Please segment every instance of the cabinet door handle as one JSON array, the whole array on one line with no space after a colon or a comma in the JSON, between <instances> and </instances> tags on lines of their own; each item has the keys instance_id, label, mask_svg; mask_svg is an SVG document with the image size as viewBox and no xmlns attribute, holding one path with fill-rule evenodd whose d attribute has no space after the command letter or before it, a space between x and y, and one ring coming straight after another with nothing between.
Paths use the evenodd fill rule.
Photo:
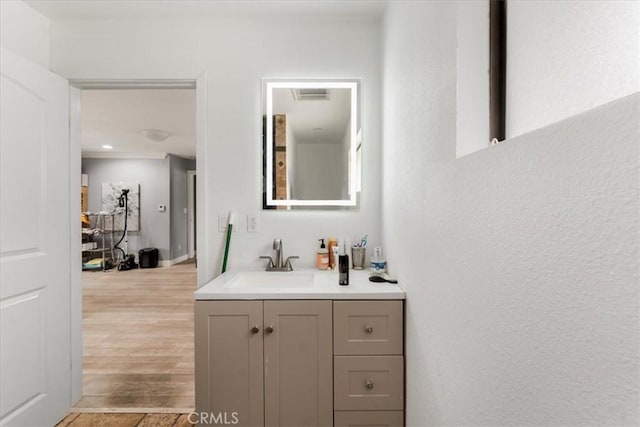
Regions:
<instances>
[{"instance_id":1,"label":"cabinet door handle","mask_svg":"<svg viewBox=\"0 0 640 427\"><path fill-rule=\"evenodd\" d=\"M275 329L271 326L267 326L269 327L265 327L267 328L265 329L267 333L272 333L274 330Z\"/></svg>"},{"instance_id":2,"label":"cabinet door handle","mask_svg":"<svg viewBox=\"0 0 640 427\"><path fill-rule=\"evenodd\" d=\"M253 334L257 334L260 330L258 326L253 326L250 331Z\"/></svg>"},{"instance_id":3,"label":"cabinet door handle","mask_svg":"<svg viewBox=\"0 0 640 427\"><path fill-rule=\"evenodd\" d=\"M371 380L367 380L365 384L365 388L369 390L372 390L374 386L372 381Z\"/></svg>"},{"instance_id":4,"label":"cabinet door handle","mask_svg":"<svg viewBox=\"0 0 640 427\"><path fill-rule=\"evenodd\" d=\"M373 331L373 327L369 325L367 325L364 330L367 334L371 334Z\"/></svg>"}]
</instances>

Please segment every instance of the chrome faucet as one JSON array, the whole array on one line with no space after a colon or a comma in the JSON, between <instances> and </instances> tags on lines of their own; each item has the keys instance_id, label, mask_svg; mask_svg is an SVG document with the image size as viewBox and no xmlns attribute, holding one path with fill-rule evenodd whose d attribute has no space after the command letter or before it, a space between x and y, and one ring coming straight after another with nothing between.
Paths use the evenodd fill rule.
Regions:
<instances>
[{"instance_id":1,"label":"chrome faucet","mask_svg":"<svg viewBox=\"0 0 640 427\"><path fill-rule=\"evenodd\" d=\"M273 244L273 248L275 251L275 263L271 256L260 256L259 259L268 259L269 261L266 268L266 271L294 271L291 263L291 259L298 259L300 256L293 256L287 257L286 261L283 262L283 256L282 243L281 239L274 239Z\"/></svg>"},{"instance_id":2,"label":"chrome faucet","mask_svg":"<svg viewBox=\"0 0 640 427\"><path fill-rule=\"evenodd\" d=\"M273 244L273 248L276 252L276 267L282 267L283 264L282 259L283 261L282 243L281 239L274 239Z\"/></svg>"}]
</instances>

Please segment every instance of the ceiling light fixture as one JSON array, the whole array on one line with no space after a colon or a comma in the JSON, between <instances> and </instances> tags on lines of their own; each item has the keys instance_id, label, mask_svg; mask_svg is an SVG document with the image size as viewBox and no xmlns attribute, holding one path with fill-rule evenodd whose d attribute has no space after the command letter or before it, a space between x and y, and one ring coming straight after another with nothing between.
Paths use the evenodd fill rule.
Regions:
<instances>
[{"instance_id":1,"label":"ceiling light fixture","mask_svg":"<svg viewBox=\"0 0 640 427\"><path fill-rule=\"evenodd\" d=\"M144 129L140 131L139 132L139 133L145 136L152 141L161 142L167 139L171 134L170 132L158 129Z\"/></svg>"},{"instance_id":2,"label":"ceiling light fixture","mask_svg":"<svg viewBox=\"0 0 640 427\"><path fill-rule=\"evenodd\" d=\"M102 145L102 148L106 150L110 150L114 147L113 146L105 144L106 145Z\"/></svg>"}]
</instances>

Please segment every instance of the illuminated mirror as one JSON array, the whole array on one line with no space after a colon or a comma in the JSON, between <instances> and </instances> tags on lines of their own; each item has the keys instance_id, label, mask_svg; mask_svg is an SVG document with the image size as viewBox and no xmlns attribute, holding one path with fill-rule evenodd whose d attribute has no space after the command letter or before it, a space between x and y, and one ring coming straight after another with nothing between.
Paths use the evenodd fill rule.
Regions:
<instances>
[{"instance_id":1,"label":"illuminated mirror","mask_svg":"<svg viewBox=\"0 0 640 427\"><path fill-rule=\"evenodd\" d=\"M293 81L263 80L264 151L263 162L264 176L263 209L282 209L345 208L357 206L360 173L361 139L359 111L359 80L315 80Z\"/></svg>"}]
</instances>

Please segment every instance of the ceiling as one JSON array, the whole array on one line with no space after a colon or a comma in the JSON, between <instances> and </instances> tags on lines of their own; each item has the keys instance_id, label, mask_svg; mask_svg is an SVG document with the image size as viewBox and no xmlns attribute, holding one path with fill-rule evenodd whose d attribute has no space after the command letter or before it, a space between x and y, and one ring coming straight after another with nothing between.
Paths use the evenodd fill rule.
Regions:
<instances>
[{"instance_id":1,"label":"ceiling","mask_svg":"<svg viewBox=\"0 0 640 427\"><path fill-rule=\"evenodd\" d=\"M295 101L291 88L273 88L273 114L287 114L287 122L293 133L297 143L326 143L335 144L343 142L351 114L351 93L350 89L328 89L329 97L325 100L311 100Z\"/></svg>"},{"instance_id":2,"label":"ceiling","mask_svg":"<svg viewBox=\"0 0 640 427\"><path fill-rule=\"evenodd\" d=\"M108 90L82 90L82 156L117 157L156 157L163 158L168 153L187 158L195 158L196 150L195 123L195 89L110 89ZM167 132L171 135L165 141L154 141L141 132L146 129L153 129ZM103 144L114 147L109 150L103 149Z\"/></svg>"},{"instance_id":3,"label":"ceiling","mask_svg":"<svg viewBox=\"0 0 640 427\"><path fill-rule=\"evenodd\" d=\"M384 12L386 1L378 0L195 0L123 0L119 1L107 0L26 0L27 3L51 20L69 20L138 19L150 20L159 19L215 19L247 16L264 18L293 17L326 17L350 19L361 18L379 19Z\"/></svg>"}]
</instances>

